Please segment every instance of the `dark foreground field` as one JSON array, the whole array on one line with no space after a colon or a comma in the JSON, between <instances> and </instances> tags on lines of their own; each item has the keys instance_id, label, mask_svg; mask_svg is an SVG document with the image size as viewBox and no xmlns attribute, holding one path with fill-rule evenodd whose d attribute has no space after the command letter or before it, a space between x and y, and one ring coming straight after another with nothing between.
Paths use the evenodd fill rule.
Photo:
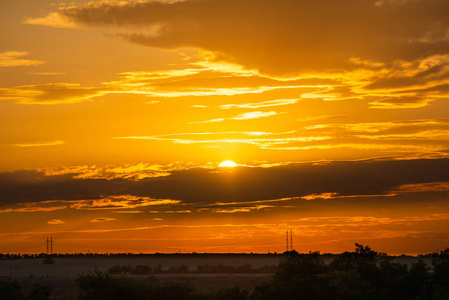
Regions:
<instances>
[{"instance_id":1,"label":"dark foreground field","mask_svg":"<svg viewBox=\"0 0 449 300\"><path fill-rule=\"evenodd\" d=\"M368 247L357 245L356 252L348 252L338 255L320 255L316 253L303 254L291 253L283 255L170 255L68 257L54 257L54 264L44 264L42 259L32 259L0 261L0 299L36 300L63 299L95 300L99 299L160 300L178 299L189 300L254 300L301 299L332 300L347 299L400 300L449 299L449 250L433 256L419 257L391 257L374 252Z\"/></svg>"},{"instance_id":2,"label":"dark foreground field","mask_svg":"<svg viewBox=\"0 0 449 300\"><path fill-rule=\"evenodd\" d=\"M179 282L192 284L197 291L205 291L214 289L224 286L231 286L235 285L246 289L251 290L257 285L267 282L271 279L274 272L262 273L196 273L199 265L239 267L249 265L254 269L266 266L277 266L283 255L238 254L234 255L204 254L195 255L191 254L182 254L162 255L134 255L112 256L83 256L53 257L55 264L43 264L44 258L27 259L0 261L0 278L15 278L22 284L25 291L29 291L32 286L36 283L53 286L52 296L59 297L65 295L75 295L77 290L75 280L78 275L91 271L98 270L106 272L115 266L134 266L144 265L154 269L160 266L163 272L157 273L137 275L133 274L125 274L123 275L141 280L149 278L162 283L167 282ZM179 273L172 270L184 265L188 268L187 272Z\"/></svg>"}]
</instances>

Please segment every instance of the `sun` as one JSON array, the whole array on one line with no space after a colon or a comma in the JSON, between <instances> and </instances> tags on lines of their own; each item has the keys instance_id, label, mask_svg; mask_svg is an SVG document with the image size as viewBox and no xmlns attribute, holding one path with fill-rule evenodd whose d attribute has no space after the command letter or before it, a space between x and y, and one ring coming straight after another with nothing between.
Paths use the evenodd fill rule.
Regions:
<instances>
[{"instance_id":1,"label":"sun","mask_svg":"<svg viewBox=\"0 0 449 300\"><path fill-rule=\"evenodd\" d=\"M237 164L235 162L228 160L226 161L224 161L219 164L219 167L237 167Z\"/></svg>"}]
</instances>

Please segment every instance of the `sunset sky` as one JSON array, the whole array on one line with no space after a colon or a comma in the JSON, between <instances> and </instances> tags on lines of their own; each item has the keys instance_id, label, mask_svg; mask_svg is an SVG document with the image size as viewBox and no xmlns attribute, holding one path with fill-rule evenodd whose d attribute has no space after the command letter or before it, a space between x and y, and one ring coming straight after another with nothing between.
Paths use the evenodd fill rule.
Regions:
<instances>
[{"instance_id":1,"label":"sunset sky","mask_svg":"<svg viewBox=\"0 0 449 300\"><path fill-rule=\"evenodd\" d=\"M356 242L390 254L428 253L449 247L449 0L198 0L120 1L0 0L0 252L45 253L47 236L54 239L54 252L254 252L261 253L286 251L285 231L293 229L293 248L300 252L316 251L337 253L353 250ZM225 160L234 161L238 167L218 167Z\"/></svg>"}]
</instances>

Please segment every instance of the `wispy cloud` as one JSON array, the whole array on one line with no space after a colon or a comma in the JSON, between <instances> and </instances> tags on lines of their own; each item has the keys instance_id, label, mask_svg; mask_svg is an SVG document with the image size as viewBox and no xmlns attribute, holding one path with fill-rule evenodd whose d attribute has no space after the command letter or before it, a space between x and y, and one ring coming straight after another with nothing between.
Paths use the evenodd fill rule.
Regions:
<instances>
[{"instance_id":1,"label":"wispy cloud","mask_svg":"<svg viewBox=\"0 0 449 300\"><path fill-rule=\"evenodd\" d=\"M32 74L47 76L53 76L62 75L66 75L66 73L62 72L40 72L38 73L34 73Z\"/></svg>"},{"instance_id":2,"label":"wispy cloud","mask_svg":"<svg viewBox=\"0 0 449 300\"><path fill-rule=\"evenodd\" d=\"M160 211L148 211L149 213L158 214L189 214L193 212L190 210L162 210Z\"/></svg>"},{"instance_id":3,"label":"wispy cloud","mask_svg":"<svg viewBox=\"0 0 449 300\"><path fill-rule=\"evenodd\" d=\"M27 52L13 51L7 51L9 52L4 52L0 53L0 67L7 67L28 66L37 66L46 63L45 61L39 60L35 60L21 59L21 57L26 56L27 56L31 53Z\"/></svg>"},{"instance_id":4,"label":"wispy cloud","mask_svg":"<svg viewBox=\"0 0 449 300\"><path fill-rule=\"evenodd\" d=\"M193 168L212 168L213 165L189 163L173 162L165 165L144 163L134 164L115 165L97 166L90 166L86 165L65 167L65 166L53 168L42 168L38 170L42 171L47 176L71 175L75 178L80 179L105 179L110 180L114 179L141 180L147 178L155 178L168 176L175 171L189 170Z\"/></svg>"},{"instance_id":5,"label":"wispy cloud","mask_svg":"<svg viewBox=\"0 0 449 300\"><path fill-rule=\"evenodd\" d=\"M46 223L52 225L56 225L65 224L65 221L57 219L54 219L50 220Z\"/></svg>"},{"instance_id":6,"label":"wispy cloud","mask_svg":"<svg viewBox=\"0 0 449 300\"><path fill-rule=\"evenodd\" d=\"M449 182L431 182L427 183L411 184L402 185L398 187L394 190L397 192L407 193L426 192L449 192Z\"/></svg>"},{"instance_id":7,"label":"wispy cloud","mask_svg":"<svg viewBox=\"0 0 449 300\"><path fill-rule=\"evenodd\" d=\"M300 99L275 99L277 100L272 100L255 103L235 104L228 104L220 105L220 108L224 109L239 108L246 108L250 109L267 107L276 106L289 105L297 103Z\"/></svg>"},{"instance_id":8,"label":"wispy cloud","mask_svg":"<svg viewBox=\"0 0 449 300\"><path fill-rule=\"evenodd\" d=\"M264 117L268 117L280 114L284 114L283 112L281 113L273 111L266 112L258 111L254 111L252 112L244 113L233 117L225 118L220 118L203 121L189 123L192 124L213 123L218 122L222 122L228 120L243 120L256 119Z\"/></svg>"},{"instance_id":9,"label":"wispy cloud","mask_svg":"<svg viewBox=\"0 0 449 300\"><path fill-rule=\"evenodd\" d=\"M211 209L210 211L216 213L222 213L226 214L237 213L247 213L255 211L264 210L269 210L269 209L274 207L275 206L267 205L256 205L258 206L244 207L224 208L215 209Z\"/></svg>"},{"instance_id":10,"label":"wispy cloud","mask_svg":"<svg viewBox=\"0 0 449 300\"><path fill-rule=\"evenodd\" d=\"M33 147L50 146L54 146L61 145L65 144L65 142L60 140L55 140L57 141L47 141L41 142L25 143L15 144L11 144L11 146L22 147Z\"/></svg>"},{"instance_id":11,"label":"wispy cloud","mask_svg":"<svg viewBox=\"0 0 449 300\"><path fill-rule=\"evenodd\" d=\"M347 118L347 116L341 115L320 115L318 116L314 116L298 118L297 121L304 122L322 120L334 119L343 118Z\"/></svg>"},{"instance_id":12,"label":"wispy cloud","mask_svg":"<svg viewBox=\"0 0 449 300\"><path fill-rule=\"evenodd\" d=\"M100 89L87 87L82 87L78 84L64 83L48 83L50 84L33 85L19 86L11 88L0 88L0 100L12 100L20 104L66 104L90 101L91 99L102 95Z\"/></svg>"},{"instance_id":13,"label":"wispy cloud","mask_svg":"<svg viewBox=\"0 0 449 300\"><path fill-rule=\"evenodd\" d=\"M140 207L146 207L166 205L175 205L180 203L180 200L164 199L155 199L148 197L142 197L131 195L117 195L113 196L107 197L101 199L89 200L84 200L74 201L74 203L70 205L71 208L76 209L101 210L129 209L134 209Z\"/></svg>"},{"instance_id":14,"label":"wispy cloud","mask_svg":"<svg viewBox=\"0 0 449 300\"><path fill-rule=\"evenodd\" d=\"M204 144L210 146L220 146L220 144L249 144L258 146L262 149L281 150L304 150L321 149L325 150L338 149L345 149L376 150L387 151L392 154L397 153L421 154L447 151L449 147L445 141L449 138L449 122L445 119L423 119L421 120L412 120L364 123L331 123L308 125L294 131L274 133L261 132L256 134L249 132L186 133L146 136L128 136L116 137L112 139L165 141L180 144ZM261 116L258 113L257 114L239 115L242 119ZM205 122L216 122L224 120L225 119L213 119ZM316 119L328 119L324 116Z\"/></svg>"},{"instance_id":15,"label":"wispy cloud","mask_svg":"<svg viewBox=\"0 0 449 300\"><path fill-rule=\"evenodd\" d=\"M113 221L117 220L115 218L99 217L100 218L96 218L89 221L89 222L94 223L99 223L104 222Z\"/></svg>"},{"instance_id":16,"label":"wispy cloud","mask_svg":"<svg viewBox=\"0 0 449 300\"><path fill-rule=\"evenodd\" d=\"M29 203L33 205L31 205L26 207L22 207L10 208L0 210L0 213L26 213L45 212L49 212L66 209L68 205L52 206L40 206L35 203Z\"/></svg>"},{"instance_id":17,"label":"wispy cloud","mask_svg":"<svg viewBox=\"0 0 449 300\"><path fill-rule=\"evenodd\" d=\"M169 141L174 143L185 144L250 144L268 148L277 145L287 144L294 143L304 143L328 140L330 138L327 136L297 136L283 137L261 138L239 138L233 137L218 139L187 139L181 135L177 137L163 136L138 136L118 137L114 137L114 139L132 140L150 140Z\"/></svg>"},{"instance_id":18,"label":"wispy cloud","mask_svg":"<svg viewBox=\"0 0 449 300\"><path fill-rule=\"evenodd\" d=\"M36 25L40 25L58 28L79 28L84 27L64 16L58 13L50 13L50 14L44 17L38 18L28 18L23 21L24 24Z\"/></svg>"}]
</instances>

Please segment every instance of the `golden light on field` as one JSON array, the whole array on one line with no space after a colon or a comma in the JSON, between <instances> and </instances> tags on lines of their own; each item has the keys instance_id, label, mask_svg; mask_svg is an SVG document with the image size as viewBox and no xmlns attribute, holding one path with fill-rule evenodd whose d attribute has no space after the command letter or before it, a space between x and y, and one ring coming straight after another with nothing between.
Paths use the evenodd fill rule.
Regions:
<instances>
[{"instance_id":1,"label":"golden light on field","mask_svg":"<svg viewBox=\"0 0 449 300\"><path fill-rule=\"evenodd\" d=\"M229 160L228 160L221 162L219 165L219 167L235 167L239 166L234 162Z\"/></svg>"}]
</instances>

